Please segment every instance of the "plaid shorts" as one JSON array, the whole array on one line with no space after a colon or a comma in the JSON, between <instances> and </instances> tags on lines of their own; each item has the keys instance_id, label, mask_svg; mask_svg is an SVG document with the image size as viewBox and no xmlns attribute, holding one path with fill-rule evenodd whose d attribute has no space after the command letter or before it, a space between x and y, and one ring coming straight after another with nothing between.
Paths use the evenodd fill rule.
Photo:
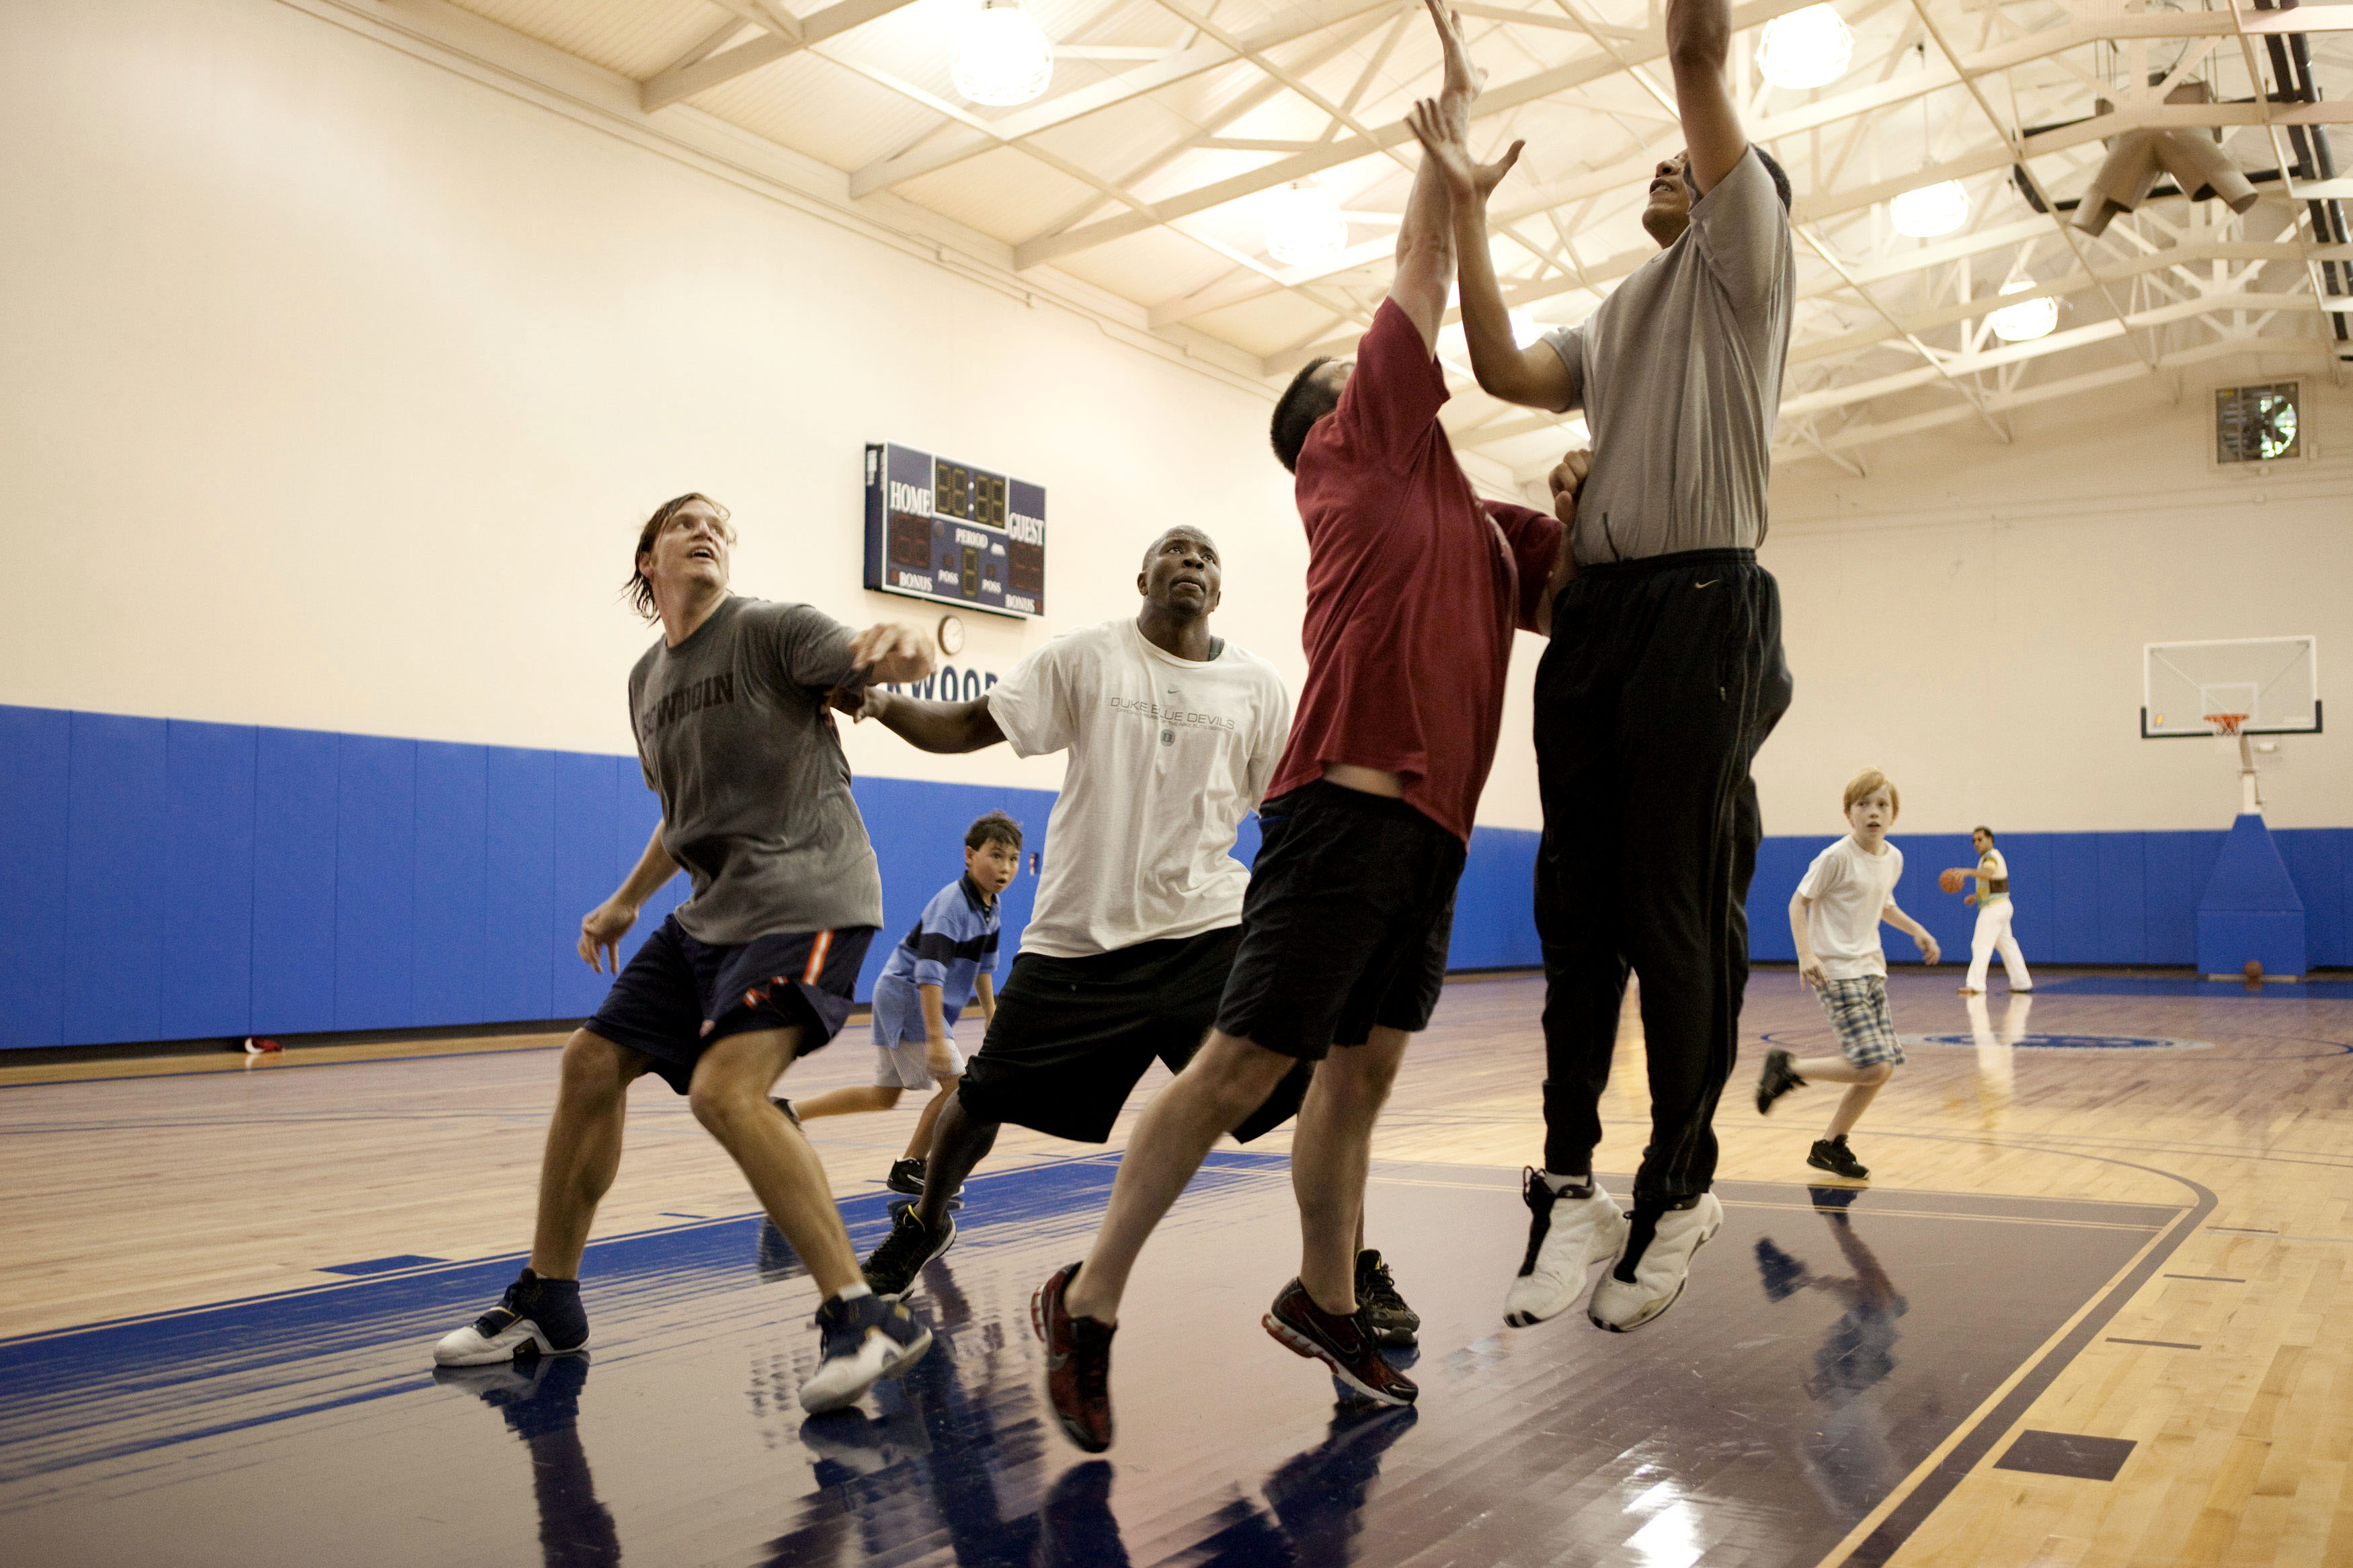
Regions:
<instances>
[{"instance_id":1,"label":"plaid shorts","mask_svg":"<svg viewBox=\"0 0 2353 1568\"><path fill-rule=\"evenodd\" d=\"M1883 976L1870 975L1855 978L1829 980L1820 993L1820 1000L1837 1035L1843 1056L1853 1066L1902 1065L1906 1059L1894 1030Z\"/></svg>"}]
</instances>

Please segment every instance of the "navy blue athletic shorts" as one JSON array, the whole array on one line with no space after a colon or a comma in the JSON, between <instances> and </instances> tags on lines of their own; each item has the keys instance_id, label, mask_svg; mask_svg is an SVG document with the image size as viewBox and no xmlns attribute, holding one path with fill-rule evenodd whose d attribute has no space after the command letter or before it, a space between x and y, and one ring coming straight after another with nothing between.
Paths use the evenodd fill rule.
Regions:
<instances>
[{"instance_id":1,"label":"navy blue athletic shorts","mask_svg":"<svg viewBox=\"0 0 2353 1568\"><path fill-rule=\"evenodd\" d=\"M695 1065L709 1046L733 1034L797 1026L804 1030L798 1054L806 1055L831 1041L853 1005L856 979L876 927L763 936L740 945L706 944L685 932L673 914L651 935L616 979L597 1014L584 1026L588 1032L653 1058L655 1069L679 1094L687 1093Z\"/></svg>"}]
</instances>

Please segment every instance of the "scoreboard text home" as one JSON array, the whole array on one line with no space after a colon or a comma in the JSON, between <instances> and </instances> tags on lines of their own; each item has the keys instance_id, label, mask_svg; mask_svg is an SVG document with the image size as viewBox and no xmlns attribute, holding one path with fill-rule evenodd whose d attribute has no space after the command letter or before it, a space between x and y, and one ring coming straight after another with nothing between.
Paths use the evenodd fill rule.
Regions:
<instances>
[{"instance_id":1,"label":"scoreboard text home","mask_svg":"<svg viewBox=\"0 0 2353 1568\"><path fill-rule=\"evenodd\" d=\"M1009 616L1039 616L1044 611L1045 491L1038 485L892 443L867 445L865 587Z\"/></svg>"}]
</instances>

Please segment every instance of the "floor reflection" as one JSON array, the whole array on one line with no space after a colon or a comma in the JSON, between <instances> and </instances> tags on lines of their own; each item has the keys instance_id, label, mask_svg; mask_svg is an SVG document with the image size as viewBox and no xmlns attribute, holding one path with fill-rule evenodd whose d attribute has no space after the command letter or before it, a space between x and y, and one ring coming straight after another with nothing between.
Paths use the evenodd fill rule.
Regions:
<instances>
[{"instance_id":1,"label":"floor reflection","mask_svg":"<svg viewBox=\"0 0 2353 1568\"><path fill-rule=\"evenodd\" d=\"M1988 999L1982 993L1964 997L1977 1052L1978 1081L1984 1129L1990 1131L2000 1127L2014 1094L2015 1050L2018 1040L2027 1033L2034 995L2030 992L2010 992L1999 1032L1992 1022Z\"/></svg>"},{"instance_id":2,"label":"floor reflection","mask_svg":"<svg viewBox=\"0 0 2353 1568\"><path fill-rule=\"evenodd\" d=\"M1909 1310L1909 1304L1856 1229L1849 1211L1859 1194L1852 1187L1809 1187L1815 1211L1825 1222L1849 1271L1841 1277L1820 1273L1766 1237L1756 1242L1756 1256L1767 1300L1779 1303L1802 1290L1820 1290L1844 1303L1845 1310L1816 1350L1805 1385L1818 1425L1802 1446L1807 1478L1828 1505L1842 1511L1863 1512L1900 1478L1905 1468L1891 1441L1882 1387L1898 1364L1893 1352L1901 1336L1895 1321Z\"/></svg>"},{"instance_id":3,"label":"floor reflection","mask_svg":"<svg viewBox=\"0 0 2353 1568\"><path fill-rule=\"evenodd\" d=\"M608 1568L622 1562L619 1540L612 1512L598 1500L591 1469L578 1433L579 1399L591 1366L587 1352L544 1357L490 1366L434 1369L435 1384L467 1390L498 1412L529 1452L544 1568Z\"/></svg>"}]
</instances>

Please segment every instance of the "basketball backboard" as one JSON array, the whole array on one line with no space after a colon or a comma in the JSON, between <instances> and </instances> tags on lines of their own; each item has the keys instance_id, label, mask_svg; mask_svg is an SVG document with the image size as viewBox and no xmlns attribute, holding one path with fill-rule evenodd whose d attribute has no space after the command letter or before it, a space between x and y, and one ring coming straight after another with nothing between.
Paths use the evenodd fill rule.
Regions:
<instances>
[{"instance_id":1,"label":"basketball backboard","mask_svg":"<svg viewBox=\"0 0 2353 1568\"><path fill-rule=\"evenodd\" d=\"M2210 640L2148 644L2144 647L2144 702L2141 711L2141 736L2147 739L2211 737L2218 731L2212 715L2243 715L2242 732L2249 734L2297 734L2321 731L2323 712L2317 680L2316 637Z\"/></svg>"}]
</instances>

